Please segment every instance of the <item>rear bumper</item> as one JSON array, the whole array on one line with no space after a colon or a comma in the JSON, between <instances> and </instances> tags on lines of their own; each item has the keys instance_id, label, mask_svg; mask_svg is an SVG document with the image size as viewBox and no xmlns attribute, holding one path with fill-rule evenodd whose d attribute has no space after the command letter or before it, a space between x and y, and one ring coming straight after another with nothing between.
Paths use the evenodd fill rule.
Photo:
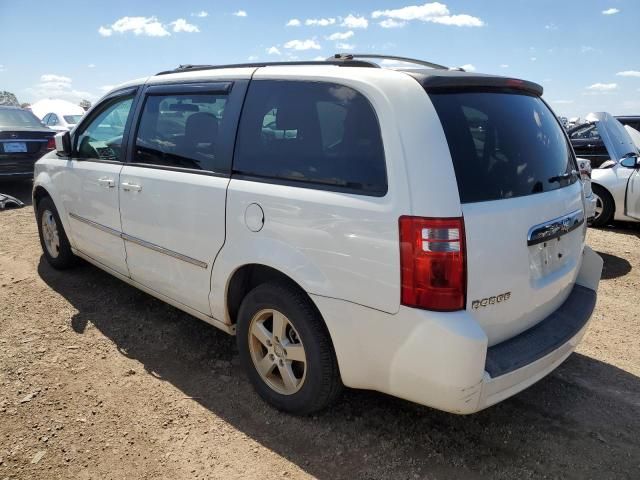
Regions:
<instances>
[{"instance_id":1,"label":"rear bumper","mask_svg":"<svg viewBox=\"0 0 640 480\"><path fill-rule=\"evenodd\" d=\"M509 340L488 349L488 340L483 330L467 312L438 313L402 307L397 314L391 315L347 302L311 295L327 323L332 338L344 384L351 387L376 390L432 407L459 414L474 413L509 397L528 387L552 371L570 355L585 334L595 304L596 292L602 268L602 259L586 246L582 264L574 289L561 307L536 326Z\"/></svg>"},{"instance_id":2,"label":"rear bumper","mask_svg":"<svg viewBox=\"0 0 640 480\"><path fill-rule=\"evenodd\" d=\"M36 162L39 158L16 158L4 156L0 156L0 179L23 178L33 178L34 168Z\"/></svg>"}]
</instances>

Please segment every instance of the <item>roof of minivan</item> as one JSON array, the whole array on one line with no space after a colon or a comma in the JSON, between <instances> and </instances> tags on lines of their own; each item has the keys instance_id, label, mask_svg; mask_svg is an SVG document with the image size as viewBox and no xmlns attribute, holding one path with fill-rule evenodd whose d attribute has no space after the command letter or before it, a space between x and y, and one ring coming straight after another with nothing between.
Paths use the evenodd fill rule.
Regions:
<instances>
[{"instance_id":1,"label":"roof of minivan","mask_svg":"<svg viewBox=\"0 0 640 480\"><path fill-rule=\"evenodd\" d=\"M458 69L434 68L408 68L386 67L370 62L354 60L344 61L327 60L328 61L254 63L215 66L209 65L192 65L182 66L174 70L163 71L153 76L132 81L120 85L114 89L145 83L149 84L168 83L180 80L192 80L205 79L211 75L218 79L230 78L241 79L249 79L259 69L268 69L282 67L289 67L297 69L325 69L339 77L338 70L348 69L351 75L360 70L366 75L374 70L378 72L400 72L414 78L428 91L439 91L449 89L487 88L492 89L512 89L521 90L540 96L543 92L542 86L532 82L513 78L462 71Z\"/></svg>"}]
</instances>

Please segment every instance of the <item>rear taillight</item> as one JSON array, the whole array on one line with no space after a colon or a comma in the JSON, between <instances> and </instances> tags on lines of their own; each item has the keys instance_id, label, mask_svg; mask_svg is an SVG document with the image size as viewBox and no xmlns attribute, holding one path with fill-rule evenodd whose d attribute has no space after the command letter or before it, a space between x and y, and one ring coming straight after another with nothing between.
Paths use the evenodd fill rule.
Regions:
<instances>
[{"instance_id":1,"label":"rear taillight","mask_svg":"<svg viewBox=\"0 0 640 480\"><path fill-rule=\"evenodd\" d=\"M462 218L431 218L403 216L399 218L401 274L401 301L403 305L437 311L451 311L464 309L466 298L466 261L464 224Z\"/></svg>"},{"instance_id":2,"label":"rear taillight","mask_svg":"<svg viewBox=\"0 0 640 480\"><path fill-rule=\"evenodd\" d=\"M583 180L590 179L591 177L592 170L590 161L582 160L581 159L578 163L580 175Z\"/></svg>"},{"instance_id":3,"label":"rear taillight","mask_svg":"<svg viewBox=\"0 0 640 480\"><path fill-rule=\"evenodd\" d=\"M47 143L47 150L51 150L55 149L55 138L53 137L49 137Z\"/></svg>"}]
</instances>

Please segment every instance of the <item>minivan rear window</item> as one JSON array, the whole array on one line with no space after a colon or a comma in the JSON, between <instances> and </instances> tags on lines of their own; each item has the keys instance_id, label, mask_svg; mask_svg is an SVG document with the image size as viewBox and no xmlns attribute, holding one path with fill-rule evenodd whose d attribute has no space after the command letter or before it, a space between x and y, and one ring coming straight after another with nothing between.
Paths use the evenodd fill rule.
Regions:
<instances>
[{"instance_id":1,"label":"minivan rear window","mask_svg":"<svg viewBox=\"0 0 640 480\"><path fill-rule=\"evenodd\" d=\"M443 93L429 93L443 127L453 161L461 202L466 203L480 202L518 197L551 191L568 185L577 181L577 175L566 175L577 169L566 137L554 114L539 97L525 94L484 91L460 91Z\"/></svg>"}]
</instances>

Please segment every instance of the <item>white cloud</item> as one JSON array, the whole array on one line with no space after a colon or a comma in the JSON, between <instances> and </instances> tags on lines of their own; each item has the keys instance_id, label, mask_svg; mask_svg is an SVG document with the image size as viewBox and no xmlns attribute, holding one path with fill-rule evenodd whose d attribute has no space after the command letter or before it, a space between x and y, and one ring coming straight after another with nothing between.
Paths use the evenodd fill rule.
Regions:
<instances>
[{"instance_id":1,"label":"white cloud","mask_svg":"<svg viewBox=\"0 0 640 480\"><path fill-rule=\"evenodd\" d=\"M47 82L45 83L51 82L63 84L70 84L72 83L72 79L68 77L59 75L51 74L43 74L40 78L41 83L42 82Z\"/></svg>"},{"instance_id":2,"label":"white cloud","mask_svg":"<svg viewBox=\"0 0 640 480\"><path fill-rule=\"evenodd\" d=\"M258 60L258 56L252 55L251 55L248 57L248 61L254 61Z\"/></svg>"},{"instance_id":3,"label":"white cloud","mask_svg":"<svg viewBox=\"0 0 640 480\"><path fill-rule=\"evenodd\" d=\"M290 27L297 27L301 26L301 22L299 19L295 18L293 18L288 21L285 26Z\"/></svg>"},{"instance_id":4,"label":"white cloud","mask_svg":"<svg viewBox=\"0 0 640 480\"><path fill-rule=\"evenodd\" d=\"M410 21L415 20L453 26L478 27L486 25L480 18L465 14L456 14L452 15L446 5L438 2L432 2L421 5L413 5L400 8L387 10L378 10L371 13L372 18L379 18L383 17L401 21Z\"/></svg>"},{"instance_id":5,"label":"white cloud","mask_svg":"<svg viewBox=\"0 0 640 480\"><path fill-rule=\"evenodd\" d=\"M239 10L235 12L234 11L233 15L239 17L247 17L248 15L246 11L244 10Z\"/></svg>"},{"instance_id":6,"label":"white cloud","mask_svg":"<svg viewBox=\"0 0 640 480\"><path fill-rule=\"evenodd\" d=\"M630 77L640 77L640 71L630 70L626 70L628 71L624 71L618 72L616 74L617 76Z\"/></svg>"},{"instance_id":7,"label":"white cloud","mask_svg":"<svg viewBox=\"0 0 640 480\"><path fill-rule=\"evenodd\" d=\"M171 34L156 17L152 16L153 17L122 17L108 27L100 27L98 31L101 36L111 36L115 32L123 34L126 33L131 32L138 36L141 35L156 37L168 36Z\"/></svg>"},{"instance_id":8,"label":"white cloud","mask_svg":"<svg viewBox=\"0 0 640 480\"><path fill-rule=\"evenodd\" d=\"M180 32L195 33L200 31L196 25L190 24L184 19L180 18L170 23L173 27L173 32Z\"/></svg>"},{"instance_id":9,"label":"white cloud","mask_svg":"<svg viewBox=\"0 0 640 480\"><path fill-rule=\"evenodd\" d=\"M349 31L345 32L336 32L326 37L325 38L332 41L339 40L346 40L354 36L354 32L352 31Z\"/></svg>"},{"instance_id":10,"label":"white cloud","mask_svg":"<svg viewBox=\"0 0 640 480\"><path fill-rule=\"evenodd\" d=\"M574 103L574 100L565 100L561 99L559 100L552 100L551 103L561 105L566 104L570 104Z\"/></svg>"},{"instance_id":11,"label":"white cloud","mask_svg":"<svg viewBox=\"0 0 640 480\"><path fill-rule=\"evenodd\" d=\"M325 57L321 56L317 56L313 58L313 61L325 61L326 59Z\"/></svg>"},{"instance_id":12,"label":"white cloud","mask_svg":"<svg viewBox=\"0 0 640 480\"><path fill-rule=\"evenodd\" d=\"M207 11L202 10L202 11L196 13L192 13L191 16L193 16L201 18L207 17L209 15Z\"/></svg>"},{"instance_id":13,"label":"white cloud","mask_svg":"<svg viewBox=\"0 0 640 480\"><path fill-rule=\"evenodd\" d=\"M476 71L476 67L472 64L466 64L459 67L468 72L474 72Z\"/></svg>"},{"instance_id":14,"label":"white cloud","mask_svg":"<svg viewBox=\"0 0 640 480\"><path fill-rule=\"evenodd\" d=\"M355 47L355 45L346 43L344 42L339 42L335 45L338 50L345 51L353 50Z\"/></svg>"},{"instance_id":15,"label":"white cloud","mask_svg":"<svg viewBox=\"0 0 640 480\"><path fill-rule=\"evenodd\" d=\"M553 23L552 23L545 25L544 29L545 28L547 30L551 30L553 31L558 30L558 26Z\"/></svg>"},{"instance_id":16,"label":"white cloud","mask_svg":"<svg viewBox=\"0 0 640 480\"><path fill-rule=\"evenodd\" d=\"M322 47L313 39L309 39L307 40L293 40L289 41L284 44L284 48L289 49L298 50L302 50L319 49Z\"/></svg>"},{"instance_id":17,"label":"white cloud","mask_svg":"<svg viewBox=\"0 0 640 480\"><path fill-rule=\"evenodd\" d=\"M310 26L321 26L323 27L332 25L336 23L336 19L334 18L321 18L319 19L306 19L305 21L305 25Z\"/></svg>"},{"instance_id":18,"label":"white cloud","mask_svg":"<svg viewBox=\"0 0 640 480\"><path fill-rule=\"evenodd\" d=\"M5 69L4 65L0 64L0 72L6 71L5 70Z\"/></svg>"},{"instance_id":19,"label":"white cloud","mask_svg":"<svg viewBox=\"0 0 640 480\"><path fill-rule=\"evenodd\" d=\"M582 46L581 49L581 53L589 53L597 51L597 49L591 46Z\"/></svg>"},{"instance_id":20,"label":"white cloud","mask_svg":"<svg viewBox=\"0 0 640 480\"><path fill-rule=\"evenodd\" d=\"M500 66L499 64L500 68L509 68L509 65L507 64L500 64Z\"/></svg>"},{"instance_id":21,"label":"white cloud","mask_svg":"<svg viewBox=\"0 0 640 480\"><path fill-rule=\"evenodd\" d=\"M400 28L405 26L407 22L403 21L399 21L389 18L379 22L379 25L384 28Z\"/></svg>"},{"instance_id":22,"label":"white cloud","mask_svg":"<svg viewBox=\"0 0 640 480\"><path fill-rule=\"evenodd\" d=\"M534 62L537 61L537 57L533 56L534 57L530 57L530 61Z\"/></svg>"},{"instance_id":23,"label":"white cloud","mask_svg":"<svg viewBox=\"0 0 640 480\"><path fill-rule=\"evenodd\" d=\"M266 48L266 53L270 55L281 55L281 53L279 49L275 46L272 46L267 49Z\"/></svg>"},{"instance_id":24,"label":"white cloud","mask_svg":"<svg viewBox=\"0 0 640 480\"><path fill-rule=\"evenodd\" d=\"M113 32L112 31L110 28L105 28L107 27L100 26L98 30L98 33L102 36L106 37L111 36Z\"/></svg>"},{"instance_id":25,"label":"white cloud","mask_svg":"<svg viewBox=\"0 0 640 480\"><path fill-rule=\"evenodd\" d=\"M366 29L368 26L368 20L364 17L360 17L350 14L343 19L340 25L344 27L351 28L362 28Z\"/></svg>"},{"instance_id":26,"label":"white cloud","mask_svg":"<svg viewBox=\"0 0 640 480\"><path fill-rule=\"evenodd\" d=\"M104 85L97 88L100 90L100 91L105 93L110 91L111 90L116 86L114 85Z\"/></svg>"},{"instance_id":27,"label":"white cloud","mask_svg":"<svg viewBox=\"0 0 640 480\"><path fill-rule=\"evenodd\" d=\"M586 87L587 90L599 92L609 92L617 89L617 84L615 83L596 83Z\"/></svg>"},{"instance_id":28,"label":"white cloud","mask_svg":"<svg viewBox=\"0 0 640 480\"><path fill-rule=\"evenodd\" d=\"M611 15L616 14L620 12L620 10L616 8L608 8L610 9L603 10L602 13L604 15Z\"/></svg>"},{"instance_id":29,"label":"white cloud","mask_svg":"<svg viewBox=\"0 0 640 480\"><path fill-rule=\"evenodd\" d=\"M31 99L33 103L39 100L48 98L57 99L62 99L77 103L82 99L95 100L97 96L87 91L75 90L72 85L72 79L65 76L53 74L43 74L40 78L40 82L32 87L25 88L24 91Z\"/></svg>"},{"instance_id":30,"label":"white cloud","mask_svg":"<svg viewBox=\"0 0 640 480\"><path fill-rule=\"evenodd\" d=\"M89 68L95 68L96 66L95 64L91 63L86 66Z\"/></svg>"}]
</instances>

